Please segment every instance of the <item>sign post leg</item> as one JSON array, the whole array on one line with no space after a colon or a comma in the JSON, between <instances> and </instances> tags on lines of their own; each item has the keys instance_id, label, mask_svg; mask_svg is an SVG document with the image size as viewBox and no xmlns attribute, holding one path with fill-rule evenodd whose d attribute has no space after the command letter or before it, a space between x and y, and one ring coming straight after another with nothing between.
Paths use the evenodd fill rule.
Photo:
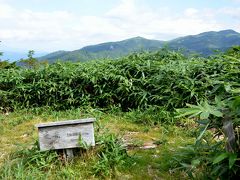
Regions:
<instances>
[{"instance_id":1,"label":"sign post leg","mask_svg":"<svg viewBox=\"0 0 240 180\"><path fill-rule=\"evenodd\" d=\"M74 149L64 149L64 156L66 160L69 160L73 158L74 157L73 150Z\"/></svg>"}]
</instances>

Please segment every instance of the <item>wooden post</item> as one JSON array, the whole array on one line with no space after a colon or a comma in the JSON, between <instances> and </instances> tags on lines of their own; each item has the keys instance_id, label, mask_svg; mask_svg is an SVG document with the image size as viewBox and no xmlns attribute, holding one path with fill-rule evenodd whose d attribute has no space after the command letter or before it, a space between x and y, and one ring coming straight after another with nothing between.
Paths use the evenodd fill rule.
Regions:
<instances>
[{"instance_id":1,"label":"wooden post","mask_svg":"<svg viewBox=\"0 0 240 180\"><path fill-rule=\"evenodd\" d=\"M65 160L69 160L73 159L74 155L73 153L73 149L64 149L64 152L63 150Z\"/></svg>"},{"instance_id":2,"label":"wooden post","mask_svg":"<svg viewBox=\"0 0 240 180\"><path fill-rule=\"evenodd\" d=\"M231 113L227 110L222 111L224 112L223 123L223 131L225 135L226 139L227 137L227 142L225 147L227 152L233 152L231 153L235 152L236 147L235 134L234 130L231 116L229 114Z\"/></svg>"}]
</instances>

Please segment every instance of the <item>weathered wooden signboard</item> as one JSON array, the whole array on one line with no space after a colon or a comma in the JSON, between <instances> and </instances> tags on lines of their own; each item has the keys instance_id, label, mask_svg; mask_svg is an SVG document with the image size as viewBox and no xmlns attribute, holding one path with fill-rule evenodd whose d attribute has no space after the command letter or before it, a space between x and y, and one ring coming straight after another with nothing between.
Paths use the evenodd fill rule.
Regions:
<instances>
[{"instance_id":1,"label":"weathered wooden signboard","mask_svg":"<svg viewBox=\"0 0 240 180\"><path fill-rule=\"evenodd\" d=\"M95 146L94 134L94 130L93 125L95 118L89 118L87 119L71 120L54 122L39 124L35 126L38 128L39 136L39 140L40 150L45 151L45 150L58 149L68 149L75 148L80 146L79 142L80 140L87 144L89 146Z\"/></svg>"}]
</instances>

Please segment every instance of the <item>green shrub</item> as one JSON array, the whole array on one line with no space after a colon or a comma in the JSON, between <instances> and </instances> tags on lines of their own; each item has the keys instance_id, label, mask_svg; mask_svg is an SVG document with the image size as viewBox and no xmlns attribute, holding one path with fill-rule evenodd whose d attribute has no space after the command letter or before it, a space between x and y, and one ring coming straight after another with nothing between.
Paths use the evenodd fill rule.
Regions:
<instances>
[{"instance_id":1,"label":"green shrub","mask_svg":"<svg viewBox=\"0 0 240 180\"><path fill-rule=\"evenodd\" d=\"M97 176L101 176L105 177L109 176L113 176L115 175L118 168L122 168L128 166L126 165L130 165L132 159L128 155L126 149L120 139L115 136L115 135L107 133L100 136L98 138L97 142L98 146L97 150L98 160L94 163L93 168L93 174Z\"/></svg>"}]
</instances>

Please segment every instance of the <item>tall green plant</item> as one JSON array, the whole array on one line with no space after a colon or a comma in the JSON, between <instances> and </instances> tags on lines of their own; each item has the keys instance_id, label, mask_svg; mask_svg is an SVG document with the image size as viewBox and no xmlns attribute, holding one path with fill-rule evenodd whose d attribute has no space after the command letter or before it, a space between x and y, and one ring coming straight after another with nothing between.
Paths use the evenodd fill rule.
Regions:
<instances>
[{"instance_id":1,"label":"tall green plant","mask_svg":"<svg viewBox=\"0 0 240 180\"><path fill-rule=\"evenodd\" d=\"M109 60L99 61L95 61L84 63L66 63L60 62L46 66L42 66L36 69L32 68L24 69L4 70L0 72L0 90L4 97L0 106L4 107L7 103L11 108L20 107L29 107L50 106L59 109L70 109L85 105L90 105L95 107L108 108L112 106L120 106L124 112L130 109L145 109L151 106L160 106L169 111L179 108L185 107L186 103L195 104L207 98L212 100L216 96L228 97L231 94L230 89L237 89L239 82L238 78L239 74L239 62L236 60L229 59L229 55L221 55L208 58L194 57L186 57L178 52L162 50L158 52L133 54L115 61Z\"/></svg>"}]
</instances>

